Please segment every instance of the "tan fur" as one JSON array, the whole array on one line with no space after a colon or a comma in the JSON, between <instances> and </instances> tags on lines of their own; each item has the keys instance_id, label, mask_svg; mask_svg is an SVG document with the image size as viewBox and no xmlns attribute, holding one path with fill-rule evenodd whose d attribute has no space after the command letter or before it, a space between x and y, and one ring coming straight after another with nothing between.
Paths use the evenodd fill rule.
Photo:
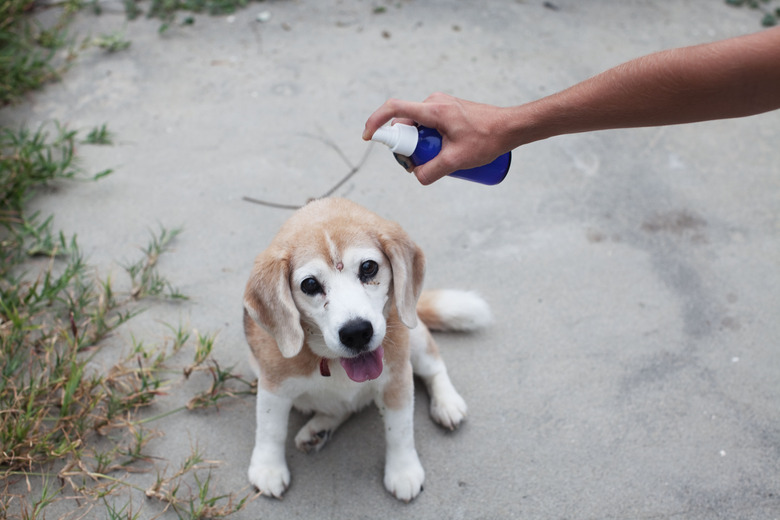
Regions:
<instances>
[{"instance_id":1,"label":"tan fur","mask_svg":"<svg viewBox=\"0 0 780 520\"><path fill-rule=\"evenodd\" d=\"M303 331L300 326L290 326L299 323L300 315L293 301L289 285L290 261L288 252L272 246L257 257L253 271L246 288L244 300L245 310L256 323L262 324L275 339L281 353L287 358L295 356L301 350L304 340Z\"/></svg>"},{"instance_id":2,"label":"tan fur","mask_svg":"<svg viewBox=\"0 0 780 520\"><path fill-rule=\"evenodd\" d=\"M319 450L339 425L356 411L374 402L380 408L385 424L386 453L384 487L400 500L409 501L421 492L425 474L414 445L414 374L419 375L430 391L430 416L443 427L454 430L464 419L468 408L450 381L435 342L425 324L445 327L447 318L436 314L436 297L421 296L425 267L424 254L398 224L384 219L354 203L341 199L320 199L297 211L282 227L267 249L257 256L244 293L244 329L259 379L256 408L256 437L248 472L249 481L265 494L281 498L291 480L284 454L289 412L292 407L314 414L295 436L295 446L304 451Z\"/></svg>"},{"instance_id":3,"label":"tan fur","mask_svg":"<svg viewBox=\"0 0 780 520\"><path fill-rule=\"evenodd\" d=\"M409 330L400 321L395 311L388 317L388 332L384 339L385 351L385 361L392 378L384 388L384 399L387 406L392 409L398 409L405 405L410 397L413 390L413 372L409 357Z\"/></svg>"},{"instance_id":4,"label":"tan fur","mask_svg":"<svg viewBox=\"0 0 780 520\"><path fill-rule=\"evenodd\" d=\"M280 385L285 379L292 377L314 375L319 369L319 357L315 355L304 345L300 353L292 358L285 358L281 353L272 337L262 328L245 312L244 317L245 334L253 355L263 369L259 382L266 390L272 391Z\"/></svg>"},{"instance_id":5,"label":"tan fur","mask_svg":"<svg viewBox=\"0 0 780 520\"><path fill-rule=\"evenodd\" d=\"M434 358L439 359L441 358L437 344L429 330L425 332L427 337L426 348L426 352ZM422 316L420 320L423 320Z\"/></svg>"},{"instance_id":6,"label":"tan fur","mask_svg":"<svg viewBox=\"0 0 780 520\"><path fill-rule=\"evenodd\" d=\"M423 321L430 330L443 330L447 328L441 320L441 317L436 310L434 303L439 296L439 291L433 290L427 290L422 293L418 301L417 308L418 317Z\"/></svg>"},{"instance_id":7,"label":"tan fur","mask_svg":"<svg viewBox=\"0 0 780 520\"><path fill-rule=\"evenodd\" d=\"M388 331L415 326L417 321L416 304L422 290L425 267L424 255L398 224L384 219L360 206L345 199L327 199L327 205L322 200L312 202L294 214L281 228L269 247L258 256L245 290L245 307L251 319L244 319L245 334L255 356L265 371L273 370L265 382L273 387L285 379L308 374L317 356L303 348L308 333L300 323L301 318L292 300L288 281L291 272L295 267L315 258L329 258L334 267L340 260L338 253L347 247L365 243L368 235L370 244L379 247L389 259L393 270L393 292L390 303L398 311L393 313L400 323L388 323ZM408 345L400 340L395 348L386 349L385 356L392 359L397 349L408 361ZM277 341L265 334L264 327ZM292 362L284 363L284 358L290 358ZM298 359L300 353L304 359Z\"/></svg>"}]
</instances>

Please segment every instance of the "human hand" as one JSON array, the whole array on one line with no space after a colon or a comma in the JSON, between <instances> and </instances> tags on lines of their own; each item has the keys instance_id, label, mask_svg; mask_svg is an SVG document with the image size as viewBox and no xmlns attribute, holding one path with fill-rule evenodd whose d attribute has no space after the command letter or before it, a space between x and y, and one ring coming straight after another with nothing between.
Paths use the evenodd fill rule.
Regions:
<instances>
[{"instance_id":1,"label":"human hand","mask_svg":"<svg viewBox=\"0 0 780 520\"><path fill-rule=\"evenodd\" d=\"M505 127L507 117L503 114L506 109L459 99L443 93L434 93L422 102L413 102L395 99L389 99L367 119L362 138L369 141L376 130L391 118L395 118L392 124L399 123L412 124L416 122L423 126L434 128L442 135L442 150L435 158L424 164L416 167L413 171L421 184L428 185L455 171L485 165L511 149Z\"/></svg>"}]
</instances>

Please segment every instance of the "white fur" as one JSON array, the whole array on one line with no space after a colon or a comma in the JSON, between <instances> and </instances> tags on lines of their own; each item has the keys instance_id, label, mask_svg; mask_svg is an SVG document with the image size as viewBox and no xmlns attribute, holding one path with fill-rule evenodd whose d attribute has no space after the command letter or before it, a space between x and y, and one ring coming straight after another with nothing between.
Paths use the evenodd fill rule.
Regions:
<instances>
[{"instance_id":1,"label":"white fur","mask_svg":"<svg viewBox=\"0 0 780 520\"><path fill-rule=\"evenodd\" d=\"M291 399L258 388L256 407L256 429L255 444L251 457L248 473L249 480L260 490L265 494L279 498L288 487L290 480L290 474L285 461L284 445L287 434L288 416L293 403Z\"/></svg>"},{"instance_id":2,"label":"white fur","mask_svg":"<svg viewBox=\"0 0 780 520\"><path fill-rule=\"evenodd\" d=\"M350 356L349 350L341 344L339 337L339 329L351 319L361 318L370 322L374 330L374 336L367 350L372 351L378 347L384 337L386 324L384 314L384 309L389 297L388 291L391 279L391 270L382 252L375 248L351 248L344 252L341 262L343 266L341 271L332 268L322 259L318 258L310 261L295 270L292 275L292 286L297 287L305 278L315 277L325 289L325 294L309 296L299 291L293 291L293 298L305 322L309 323L322 333L322 342L315 341L308 344L316 354L326 357ZM367 260L373 260L379 264L379 271L376 279L370 284L362 284L357 276L360 265Z\"/></svg>"},{"instance_id":3,"label":"white fur","mask_svg":"<svg viewBox=\"0 0 780 520\"><path fill-rule=\"evenodd\" d=\"M413 426L413 399L399 410L391 410L384 404L382 391L388 378L384 372L378 379L361 383L352 382L338 363L330 362L331 377L326 378L316 375L312 377L287 379L278 391L271 393L259 388L257 398L257 427L255 444L248 473L250 482L266 495L280 498L289 485L290 477L284 458L284 444L287 434L287 417L292 405L304 412L315 412L313 417L300 429L295 438L296 447L304 452L319 451L339 426L354 412L358 411L374 401L382 413L387 442L385 476L384 481L386 489L399 499L407 502L416 497L422 489L424 472L415 448ZM436 418L433 409L433 402L442 403L449 409L462 409L463 413L457 414L441 423L452 430L465 416L465 404L449 382L446 371L432 375L446 380L453 395L432 394L432 416ZM425 360L425 352L420 352L417 357ZM444 369L443 363L437 368Z\"/></svg>"},{"instance_id":4,"label":"white fur","mask_svg":"<svg viewBox=\"0 0 780 520\"><path fill-rule=\"evenodd\" d=\"M474 331L488 326L493 320L491 311L487 303L475 292L449 289L435 291L436 295L433 304L442 321L446 326L444 330L453 331Z\"/></svg>"},{"instance_id":5,"label":"white fur","mask_svg":"<svg viewBox=\"0 0 780 520\"><path fill-rule=\"evenodd\" d=\"M290 259L291 272L277 282L253 275L247 286L245 304L252 319L268 331L276 331L276 344L257 342L252 348L279 348L286 359L294 357L300 348L292 341L299 336L287 333L300 325L304 330L306 344L313 354L327 360L330 376L325 378L318 372L303 376L291 374L268 388L258 385L256 435L248 472L250 482L268 496L281 497L290 483L290 473L285 460L288 416L292 406L314 414L295 436L296 448L306 452L320 450L336 429L353 413L374 401L382 414L386 441L384 487L400 500L409 501L421 492L425 474L414 444L412 380L391 407L385 400L387 384L402 382L386 363L382 374L376 379L360 383L350 380L338 359L354 354L340 341L339 329L354 319L369 321L374 331L366 349L370 352L381 345L386 336L391 302L395 301L402 322L412 326L409 335L410 362L414 372L424 380L431 397L430 415L436 422L449 429L455 429L466 417L467 406L450 381L446 367L425 324L415 318L414 306L407 306L416 301L423 278L412 274L422 272L422 254L406 235L388 224L386 229L368 231L385 233L380 241L384 250L373 245L377 240L365 240L341 250L326 232L326 248L313 256L311 247L305 248L305 258ZM448 330L472 330L490 323L490 311L485 302L474 294L461 291L441 291L429 304ZM328 204L343 206L362 217L374 219L373 214L344 201L319 201L311 208L313 213ZM379 267L377 275L368 281L359 278L360 265L368 260L376 262ZM306 294L300 289L301 281L314 277L323 288L322 294ZM268 308L276 308L295 320L269 322ZM269 256L261 258L262 273L275 272L275 261L267 263ZM252 356L250 364L262 382L265 368ZM285 244L294 243L295 232L288 229ZM399 236L397 241L387 246L387 236ZM281 336L290 341L286 347L278 342ZM270 290L280 291L276 297Z\"/></svg>"}]
</instances>

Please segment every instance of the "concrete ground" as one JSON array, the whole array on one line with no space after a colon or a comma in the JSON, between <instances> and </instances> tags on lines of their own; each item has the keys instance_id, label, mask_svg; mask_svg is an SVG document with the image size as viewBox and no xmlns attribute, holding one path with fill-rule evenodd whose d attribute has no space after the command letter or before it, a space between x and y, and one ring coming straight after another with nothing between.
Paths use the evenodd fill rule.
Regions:
<instances>
[{"instance_id":1,"label":"concrete ground","mask_svg":"<svg viewBox=\"0 0 780 520\"><path fill-rule=\"evenodd\" d=\"M116 173L96 183L65 184L33 201L68 234L77 233L82 248L102 275L122 272L119 263L136 256L151 227L184 227L173 252L161 259L161 271L191 299L184 304L156 304L114 339L118 352L127 350L130 332L153 343L169 334L163 323L179 324L217 335L215 358L249 377L241 321L242 292L251 264L291 212L248 203L244 196L297 205L326 192L368 153L365 164L336 192L402 224L428 255L427 286L475 289L490 302L497 321L490 329L471 335L438 336L453 382L471 406L467 424L454 434L442 431L428 419L426 393L418 392L415 440L427 474L424 493L409 505L398 502L382 489L383 441L379 414L370 409L346 423L321 453L307 456L294 450L292 437L305 418L293 414L287 456L294 480L283 501L258 498L234 518L275 518L780 519L780 150L780 113L677 127L602 132L553 138L515 151L509 178L495 188L449 178L424 188L398 167L388 151L360 140L365 118L389 96L420 100L435 91L499 105L519 104L549 94L633 57L661 49L720 39L761 29L756 11L728 7L720 0L663 1L553 0L466 2L444 1L268 0L228 17L196 16L196 24L159 33L156 20L127 21L119 4L106 4L102 16L79 15L75 28L94 35L123 30L132 47L116 54L85 51L63 80L0 114L5 123L59 120L82 130L106 123L118 138L114 147L81 147L83 166L92 171L113 167ZM246 492L246 470L255 432L251 397L229 400L217 411L175 414L155 424L164 433L149 449L176 467L196 444L208 459L222 461L212 475L214 489ZM173 392L148 413L155 414L177 407L210 382L202 377ZM159 507L132 493L144 519L159 513ZM136 475L139 486L149 486L155 475Z\"/></svg>"}]
</instances>

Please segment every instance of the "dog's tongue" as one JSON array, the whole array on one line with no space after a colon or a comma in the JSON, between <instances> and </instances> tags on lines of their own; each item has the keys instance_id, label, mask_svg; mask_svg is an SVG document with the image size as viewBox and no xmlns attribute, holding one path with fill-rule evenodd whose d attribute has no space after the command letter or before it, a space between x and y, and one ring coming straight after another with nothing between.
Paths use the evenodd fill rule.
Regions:
<instances>
[{"instance_id":1,"label":"dog's tongue","mask_svg":"<svg viewBox=\"0 0 780 520\"><path fill-rule=\"evenodd\" d=\"M353 358L340 358L340 362L350 379L356 382L363 382L375 379L381 375L383 368L383 348L380 346L372 352L365 353Z\"/></svg>"}]
</instances>

